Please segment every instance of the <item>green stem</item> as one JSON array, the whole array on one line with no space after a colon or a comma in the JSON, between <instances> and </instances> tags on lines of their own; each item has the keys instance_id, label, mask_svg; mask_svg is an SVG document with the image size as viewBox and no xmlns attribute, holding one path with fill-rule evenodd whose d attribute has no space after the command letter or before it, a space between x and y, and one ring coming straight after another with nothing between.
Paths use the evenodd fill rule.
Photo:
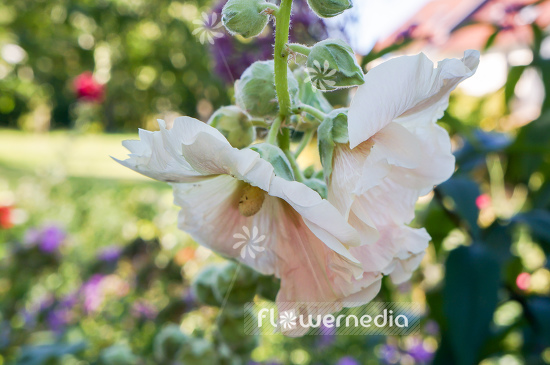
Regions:
<instances>
[{"instance_id":1,"label":"green stem","mask_svg":"<svg viewBox=\"0 0 550 365\"><path fill-rule=\"evenodd\" d=\"M295 179L299 182L303 182L305 179L299 167L293 154L287 149L284 150L284 152L289 161L294 174Z\"/></svg>"},{"instance_id":2,"label":"green stem","mask_svg":"<svg viewBox=\"0 0 550 365\"><path fill-rule=\"evenodd\" d=\"M309 54L311 50L310 48L304 45L295 43L288 44L288 46L292 51L293 51L301 54L306 56L309 55Z\"/></svg>"},{"instance_id":3,"label":"green stem","mask_svg":"<svg viewBox=\"0 0 550 365\"><path fill-rule=\"evenodd\" d=\"M264 120L262 119L252 119L250 120L253 126L258 127L265 128L269 128L269 124Z\"/></svg>"},{"instance_id":4,"label":"green stem","mask_svg":"<svg viewBox=\"0 0 550 365\"><path fill-rule=\"evenodd\" d=\"M288 86L287 72L288 66L288 59L289 53L285 46L288 42L289 38L290 19L292 4L292 0L281 0L279 10L276 16L276 30L274 50L274 61L275 83L276 91L279 104L279 114L283 120L291 114L291 104Z\"/></svg>"},{"instance_id":5,"label":"green stem","mask_svg":"<svg viewBox=\"0 0 550 365\"><path fill-rule=\"evenodd\" d=\"M280 115L276 117L276 118L272 124L267 137L266 142L273 145L277 145L277 136L281 127L282 119Z\"/></svg>"},{"instance_id":6,"label":"green stem","mask_svg":"<svg viewBox=\"0 0 550 365\"><path fill-rule=\"evenodd\" d=\"M311 129L306 132L305 132L299 145L297 148L294 153L294 157L297 158L306 147L311 142L315 129Z\"/></svg>"},{"instance_id":7,"label":"green stem","mask_svg":"<svg viewBox=\"0 0 550 365\"><path fill-rule=\"evenodd\" d=\"M311 106L304 104L300 104L299 106L293 109L293 113L295 114L299 114L303 112L306 112L310 114L317 119L322 122L326 117L327 115L321 111Z\"/></svg>"}]
</instances>

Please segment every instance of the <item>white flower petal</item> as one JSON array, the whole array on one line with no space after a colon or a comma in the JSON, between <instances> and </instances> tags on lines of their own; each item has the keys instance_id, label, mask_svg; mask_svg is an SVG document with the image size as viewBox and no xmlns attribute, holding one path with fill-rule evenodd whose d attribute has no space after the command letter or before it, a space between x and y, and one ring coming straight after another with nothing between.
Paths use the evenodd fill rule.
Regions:
<instances>
[{"instance_id":1,"label":"white flower petal","mask_svg":"<svg viewBox=\"0 0 550 365\"><path fill-rule=\"evenodd\" d=\"M350 143L351 149L367 140L390 123L400 117L405 118L421 117L432 122L440 118L444 109L447 107L449 94L459 82L473 75L479 61L479 51L466 51L463 60L452 59L446 60L439 63L435 70L433 64L424 54L398 57L385 62L369 71L365 77L365 83L359 87L350 105L348 123Z\"/></svg>"}]
</instances>

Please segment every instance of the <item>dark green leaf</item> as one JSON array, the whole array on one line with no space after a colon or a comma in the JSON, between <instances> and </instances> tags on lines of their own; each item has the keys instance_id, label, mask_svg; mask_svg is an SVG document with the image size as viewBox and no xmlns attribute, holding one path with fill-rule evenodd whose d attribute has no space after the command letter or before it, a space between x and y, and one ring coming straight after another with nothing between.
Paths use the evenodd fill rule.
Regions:
<instances>
[{"instance_id":1,"label":"dark green leaf","mask_svg":"<svg viewBox=\"0 0 550 365\"><path fill-rule=\"evenodd\" d=\"M498 262L479 243L468 247L462 246L452 251L448 257L446 270L443 307L448 321L448 332L449 340L457 365L470 365L477 364L479 351L486 340L489 332L489 328L498 299L497 295L500 285L500 268Z\"/></svg>"}]
</instances>

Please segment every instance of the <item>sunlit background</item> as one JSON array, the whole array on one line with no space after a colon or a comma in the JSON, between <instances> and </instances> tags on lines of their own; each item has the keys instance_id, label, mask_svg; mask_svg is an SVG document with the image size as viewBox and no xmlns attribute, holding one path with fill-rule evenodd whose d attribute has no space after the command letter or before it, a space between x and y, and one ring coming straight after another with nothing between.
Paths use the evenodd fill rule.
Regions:
<instances>
[{"instance_id":1,"label":"sunlit background","mask_svg":"<svg viewBox=\"0 0 550 365\"><path fill-rule=\"evenodd\" d=\"M137 138L137 128L156 129L156 120L186 115L206 121L216 108L233 103L233 83L252 62L272 58L273 28L253 40L231 37L219 24L219 14L225 1L64 0L2 0L0 8L0 364L164 364L172 340L180 346L178 364L394 364L489 365L550 364L550 101L544 97L550 88L550 0L358 0L349 12L325 22L310 12L304 0L294 0L292 41L309 44L333 36L347 40L356 52L365 71L394 56L424 52L433 60L460 56L468 48L482 51L479 71L453 93L449 109L440 123L451 133L458 167L456 176L419 201L415 226L425 226L433 240L420 267L410 282L397 286L386 280L377 301L415 301L425 310L419 334L405 337L323 335L293 339L280 336L243 336L241 319L199 299L191 284L208 265L227 265L226 260L201 247L176 227L177 213L169 186L143 177L116 164L109 156L123 157L122 139ZM252 283L253 296L270 298L277 283L263 276ZM351 90L326 94L334 107L348 104ZM300 164L319 166L314 143L300 157ZM169 337L178 326L184 337Z\"/></svg>"}]
</instances>

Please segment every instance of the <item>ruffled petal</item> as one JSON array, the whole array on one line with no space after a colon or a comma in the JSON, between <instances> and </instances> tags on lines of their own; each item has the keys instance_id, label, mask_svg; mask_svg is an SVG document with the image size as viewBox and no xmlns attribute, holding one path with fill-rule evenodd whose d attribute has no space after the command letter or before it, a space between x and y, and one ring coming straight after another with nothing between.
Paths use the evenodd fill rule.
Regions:
<instances>
[{"instance_id":1,"label":"ruffled petal","mask_svg":"<svg viewBox=\"0 0 550 365\"><path fill-rule=\"evenodd\" d=\"M373 271L379 271L387 275L391 274L394 281L400 282L408 280L414 271L418 266L430 241L430 237L424 229L416 229L403 225L397 225L392 224L380 228L381 237L375 244L371 245L352 248L350 251L358 258L365 269Z\"/></svg>"},{"instance_id":2,"label":"ruffled petal","mask_svg":"<svg viewBox=\"0 0 550 365\"><path fill-rule=\"evenodd\" d=\"M463 59L448 59L440 62L435 70L433 64L424 54L398 57L385 62L369 71L365 77L365 83L359 86L350 106L348 117L348 122L350 146L354 148L371 137L390 123L401 117L404 122L413 119L421 119L433 122L440 118L448 103L449 94L461 81L473 75L479 62L479 52L470 50L465 53Z\"/></svg>"},{"instance_id":3,"label":"ruffled petal","mask_svg":"<svg viewBox=\"0 0 550 365\"><path fill-rule=\"evenodd\" d=\"M122 143L130 152L128 159L122 161L115 158L113 159L123 165L139 173L157 180L168 182L189 182L198 181L203 178L201 174L193 170L183 157L176 158L167 147L162 138L161 132L152 132L144 130L139 131L140 140L127 140Z\"/></svg>"}]
</instances>

